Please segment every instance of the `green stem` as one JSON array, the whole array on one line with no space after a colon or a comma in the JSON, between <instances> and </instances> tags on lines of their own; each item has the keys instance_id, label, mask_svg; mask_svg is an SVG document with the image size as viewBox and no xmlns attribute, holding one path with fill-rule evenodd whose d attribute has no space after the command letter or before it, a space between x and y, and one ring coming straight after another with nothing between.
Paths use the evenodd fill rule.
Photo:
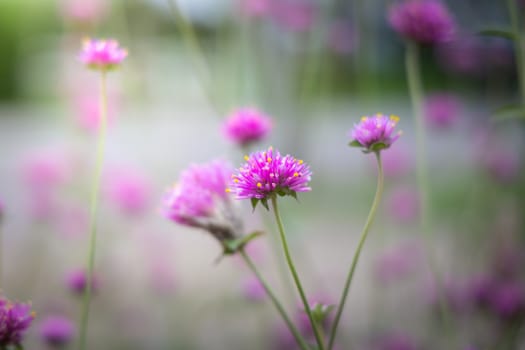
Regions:
<instances>
[{"instance_id":1,"label":"green stem","mask_svg":"<svg viewBox=\"0 0 525 350\"><path fill-rule=\"evenodd\" d=\"M522 37L520 28L519 13L518 7L517 0L507 0L507 3L511 22L512 30L514 38L516 61L519 79L519 83L521 102L523 104L525 104L525 41Z\"/></svg>"},{"instance_id":2,"label":"green stem","mask_svg":"<svg viewBox=\"0 0 525 350\"><path fill-rule=\"evenodd\" d=\"M310 349L308 345L287 314L281 303L278 300L271 288L262 276L251 259L250 259L244 249L240 250L241 255L248 266L255 275L261 284L272 301L274 305L283 319L296 340L301 349L306 350Z\"/></svg>"},{"instance_id":3,"label":"green stem","mask_svg":"<svg viewBox=\"0 0 525 350\"><path fill-rule=\"evenodd\" d=\"M419 59L419 48L416 42L408 42L406 53L406 69L409 92L412 104L416 130L416 172L419 196L420 216L420 223L421 231L425 237L424 241L426 245L428 264L435 281L439 302L439 308L442 321L449 334L453 334L449 321L450 320L448 306L444 292L444 287L432 257L430 238L432 234L429 186L428 181L429 178L428 171L426 144L426 131L424 119L423 100L423 85L421 75L421 69Z\"/></svg>"},{"instance_id":4,"label":"green stem","mask_svg":"<svg viewBox=\"0 0 525 350\"><path fill-rule=\"evenodd\" d=\"M86 338L89 315L89 311L92 291L92 282L96 247L97 225L98 199L100 188L100 183L104 158L105 143L107 127L107 102L106 79L106 71L102 70L100 80L100 116L96 160L93 184L91 193L90 214L90 237L88 257L88 265L86 278L87 280L86 289L84 294L83 303L80 326L79 349L84 350L86 347Z\"/></svg>"},{"instance_id":5,"label":"green stem","mask_svg":"<svg viewBox=\"0 0 525 350\"><path fill-rule=\"evenodd\" d=\"M331 350L333 347L340 319L342 314L353 277L362 249L368 235L368 233L373 222L383 193L383 180L384 176L380 153L375 152L378 168L378 175L376 191L374 199L365 224L362 231L359 243L354 255L351 265L344 287L331 331L328 350Z\"/></svg>"},{"instance_id":6,"label":"green stem","mask_svg":"<svg viewBox=\"0 0 525 350\"><path fill-rule=\"evenodd\" d=\"M287 263L302 301L306 312L312 327L313 331L320 350L325 350L324 342L319 331L318 326L313 317L310 306L301 283L295 267L290 254L287 241L279 211L276 196L272 196L271 199L274 214L277 225L279 230L281 241L285 255Z\"/></svg>"}]
</instances>

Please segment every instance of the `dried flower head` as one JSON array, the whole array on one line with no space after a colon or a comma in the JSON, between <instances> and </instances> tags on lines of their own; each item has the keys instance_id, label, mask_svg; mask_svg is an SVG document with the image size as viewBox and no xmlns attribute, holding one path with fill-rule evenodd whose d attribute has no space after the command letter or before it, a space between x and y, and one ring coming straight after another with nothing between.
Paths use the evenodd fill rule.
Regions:
<instances>
[{"instance_id":1,"label":"dried flower head","mask_svg":"<svg viewBox=\"0 0 525 350\"><path fill-rule=\"evenodd\" d=\"M406 0L393 5L390 9L388 16L389 21L394 30L402 36L406 38L422 44L435 44L445 42L451 40L455 31L455 24L453 19L447 8L439 1L435 0Z\"/></svg>"},{"instance_id":2,"label":"dried flower head","mask_svg":"<svg viewBox=\"0 0 525 350\"><path fill-rule=\"evenodd\" d=\"M11 345L16 346L20 346L24 334L27 330L35 317L35 313L31 309L31 304L12 302L0 296L0 348L3 349Z\"/></svg>"},{"instance_id":3,"label":"dried flower head","mask_svg":"<svg viewBox=\"0 0 525 350\"><path fill-rule=\"evenodd\" d=\"M240 108L231 113L223 124L223 133L229 140L242 147L246 147L253 143L260 141L266 137L272 128L272 119L254 108Z\"/></svg>"},{"instance_id":4,"label":"dried flower head","mask_svg":"<svg viewBox=\"0 0 525 350\"><path fill-rule=\"evenodd\" d=\"M123 60L127 57L128 53L126 49L121 48L116 40L92 39L87 39L83 42L83 46L78 59L90 68L95 70L106 71L117 68Z\"/></svg>"},{"instance_id":5,"label":"dried flower head","mask_svg":"<svg viewBox=\"0 0 525 350\"><path fill-rule=\"evenodd\" d=\"M230 200L225 191L229 179L232 173L231 167L225 161L216 161L205 164L192 165L182 173L178 182L166 194L162 209L164 216L178 223L183 225L205 229L220 241L235 238L240 231L241 226Z\"/></svg>"},{"instance_id":6,"label":"dried flower head","mask_svg":"<svg viewBox=\"0 0 525 350\"><path fill-rule=\"evenodd\" d=\"M231 187L227 190L236 194L237 199L251 199L254 207L260 201L267 208L267 200L276 195L284 196L289 195L296 197L296 192L307 192L311 190L307 183L311 180L311 172L309 166L301 160L295 158L289 155L283 156L278 151L270 147L265 151L252 153L249 157L245 156L246 163L239 168L237 172L232 178Z\"/></svg>"},{"instance_id":7,"label":"dried flower head","mask_svg":"<svg viewBox=\"0 0 525 350\"><path fill-rule=\"evenodd\" d=\"M401 131L394 133L395 128L400 118L392 114L389 118L385 115L379 113L373 116L363 116L360 122L354 125L354 127L351 132L352 141L350 142L350 146L360 147L364 148L364 153L377 152L388 148L401 136Z\"/></svg>"}]
</instances>

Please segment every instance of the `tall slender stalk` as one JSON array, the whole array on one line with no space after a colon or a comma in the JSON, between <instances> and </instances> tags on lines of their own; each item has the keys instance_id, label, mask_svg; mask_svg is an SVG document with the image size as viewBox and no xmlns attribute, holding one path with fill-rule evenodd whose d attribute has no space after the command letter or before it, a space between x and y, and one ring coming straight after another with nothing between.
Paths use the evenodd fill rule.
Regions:
<instances>
[{"instance_id":1,"label":"tall slender stalk","mask_svg":"<svg viewBox=\"0 0 525 350\"><path fill-rule=\"evenodd\" d=\"M306 350L310 349L308 345L287 314L284 308L277 298L268 284L264 279L258 270L253 262L247 254L243 248L239 251L241 255L248 266L257 278L263 287L281 316L287 325L292 334L296 340L301 349Z\"/></svg>"},{"instance_id":2,"label":"tall slender stalk","mask_svg":"<svg viewBox=\"0 0 525 350\"><path fill-rule=\"evenodd\" d=\"M507 0L508 9L511 22L512 31L514 36L515 51L517 68L518 72L521 103L525 105L525 40L521 34L520 24L519 17L519 12L517 0Z\"/></svg>"},{"instance_id":3,"label":"tall slender stalk","mask_svg":"<svg viewBox=\"0 0 525 350\"><path fill-rule=\"evenodd\" d=\"M355 252L351 265L344 287L331 331L328 350L332 349L334 344L340 319L342 314L353 277L362 249L368 235L368 233L373 222L382 196L384 183L384 177L382 164L380 154L379 152L375 152L378 168L378 175L376 191L367 219L362 231L358 246Z\"/></svg>"},{"instance_id":4,"label":"tall slender stalk","mask_svg":"<svg viewBox=\"0 0 525 350\"><path fill-rule=\"evenodd\" d=\"M408 42L406 53L406 70L409 90L413 111L416 129L416 172L419 196L420 216L420 223L421 231L425 237L424 241L427 248L427 254L428 264L435 282L438 296L440 314L444 325L448 332L452 335L452 330L449 323L450 317L443 284L434 263L429 240L432 235L432 223L430 203L430 188L428 182L429 177L428 170L426 144L426 130L424 121L423 100L423 85L421 75L421 69L419 59L419 48L417 43L412 42Z\"/></svg>"},{"instance_id":5,"label":"tall slender stalk","mask_svg":"<svg viewBox=\"0 0 525 350\"><path fill-rule=\"evenodd\" d=\"M278 228L283 248L287 263L304 306L306 312L312 327L317 342L320 350L324 350L325 348L324 341L319 331L318 326L313 317L310 306L301 283L297 272L290 254L286 237L279 211L276 197L274 194L271 198L273 211Z\"/></svg>"},{"instance_id":6,"label":"tall slender stalk","mask_svg":"<svg viewBox=\"0 0 525 350\"><path fill-rule=\"evenodd\" d=\"M87 277L86 275L87 282L83 300L80 328L79 347L80 350L86 349L86 338L93 281L93 274L96 248L97 226L98 200L100 189L100 184L104 159L104 155L107 127L107 100L106 77L106 71L102 69L100 79L100 116L97 147L95 170L91 194L90 209L90 239L89 243Z\"/></svg>"}]
</instances>

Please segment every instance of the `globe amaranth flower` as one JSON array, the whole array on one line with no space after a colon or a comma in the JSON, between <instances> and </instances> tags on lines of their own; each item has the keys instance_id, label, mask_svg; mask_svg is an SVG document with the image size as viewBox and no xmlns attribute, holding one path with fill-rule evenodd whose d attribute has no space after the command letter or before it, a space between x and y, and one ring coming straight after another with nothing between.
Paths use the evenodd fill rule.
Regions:
<instances>
[{"instance_id":1,"label":"globe amaranth flower","mask_svg":"<svg viewBox=\"0 0 525 350\"><path fill-rule=\"evenodd\" d=\"M27 330L35 317L35 313L31 309L31 305L26 303L20 303L12 302L0 296L0 348L3 349L10 345L17 346L21 344L24 334Z\"/></svg>"},{"instance_id":2,"label":"globe amaranth flower","mask_svg":"<svg viewBox=\"0 0 525 350\"><path fill-rule=\"evenodd\" d=\"M223 133L229 140L242 147L248 146L265 138L272 129L272 119L254 108L241 108L236 110L231 114L227 118L223 125Z\"/></svg>"},{"instance_id":3,"label":"globe amaranth flower","mask_svg":"<svg viewBox=\"0 0 525 350\"><path fill-rule=\"evenodd\" d=\"M455 23L447 8L439 0L406 0L394 4L390 9L388 16L389 21L394 30L404 37L421 44L433 44L445 42L452 39L455 29Z\"/></svg>"},{"instance_id":4,"label":"globe amaranth flower","mask_svg":"<svg viewBox=\"0 0 525 350\"><path fill-rule=\"evenodd\" d=\"M217 161L191 166L182 173L179 180L167 193L164 199L162 211L166 217L180 224L203 229L209 232L220 241L234 239L239 233L242 227L232 203L225 190L232 173L232 168L224 161Z\"/></svg>"},{"instance_id":5,"label":"globe amaranth flower","mask_svg":"<svg viewBox=\"0 0 525 350\"><path fill-rule=\"evenodd\" d=\"M68 289L74 294L83 295L87 287L87 283L88 283L87 279L88 275L85 269L77 269L69 272L66 276L65 282ZM99 281L98 276L92 274L91 283L91 289L93 294L98 292L100 285Z\"/></svg>"},{"instance_id":6,"label":"globe amaranth flower","mask_svg":"<svg viewBox=\"0 0 525 350\"><path fill-rule=\"evenodd\" d=\"M106 71L117 68L123 60L127 57L128 53L126 49L121 48L116 40L92 39L86 39L83 44L79 59L90 68L95 70Z\"/></svg>"},{"instance_id":7,"label":"globe amaranth flower","mask_svg":"<svg viewBox=\"0 0 525 350\"><path fill-rule=\"evenodd\" d=\"M39 333L42 340L50 346L54 348L61 348L71 342L76 332L75 324L68 318L63 316L57 315L50 315L43 320L40 326Z\"/></svg>"},{"instance_id":8,"label":"globe amaranth flower","mask_svg":"<svg viewBox=\"0 0 525 350\"><path fill-rule=\"evenodd\" d=\"M311 190L307 183L311 180L311 172L309 166L301 160L295 158L289 155L283 156L278 151L270 147L265 151L253 152L249 157L245 156L246 163L239 168L236 174L232 175L232 180L228 191L236 194L237 199L251 199L254 208L259 200L267 208L267 200L276 195L290 195L295 197L297 192L307 192Z\"/></svg>"},{"instance_id":9,"label":"globe amaranth flower","mask_svg":"<svg viewBox=\"0 0 525 350\"><path fill-rule=\"evenodd\" d=\"M389 148L402 134L399 130L396 134L394 130L400 118L392 114L389 118L385 115L379 113L373 116L363 116L358 124L355 124L351 132L352 141L350 142L350 146L358 147L362 147L365 153L376 152Z\"/></svg>"}]
</instances>

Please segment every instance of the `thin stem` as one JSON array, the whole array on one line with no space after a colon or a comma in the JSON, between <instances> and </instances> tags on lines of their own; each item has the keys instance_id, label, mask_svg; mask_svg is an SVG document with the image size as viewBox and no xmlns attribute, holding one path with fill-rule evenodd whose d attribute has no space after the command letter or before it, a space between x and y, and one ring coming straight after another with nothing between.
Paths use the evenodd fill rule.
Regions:
<instances>
[{"instance_id":1,"label":"thin stem","mask_svg":"<svg viewBox=\"0 0 525 350\"><path fill-rule=\"evenodd\" d=\"M522 37L520 28L519 15L517 0L507 0L507 3L511 22L512 30L514 38L516 61L519 79L519 83L521 103L525 105L525 41Z\"/></svg>"},{"instance_id":2,"label":"thin stem","mask_svg":"<svg viewBox=\"0 0 525 350\"><path fill-rule=\"evenodd\" d=\"M384 176L380 153L375 152L378 168L378 176L375 196L365 224L362 231L359 243L354 255L341 297L330 335L328 350L332 350L334 343L339 323L345 304L356 267L364 244L368 235L368 233L373 222L383 193L383 180Z\"/></svg>"},{"instance_id":3,"label":"thin stem","mask_svg":"<svg viewBox=\"0 0 525 350\"><path fill-rule=\"evenodd\" d=\"M93 184L91 193L90 214L90 237L88 257L87 282L83 300L82 314L80 326L79 349L84 350L86 347L86 335L89 316L89 312L92 290L92 280L94 265L96 247L97 225L98 199L100 188L100 183L104 159L104 155L107 124L107 103L106 80L106 71L102 70L100 80L100 116L96 160Z\"/></svg>"},{"instance_id":4,"label":"thin stem","mask_svg":"<svg viewBox=\"0 0 525 350\"><path fill-rule=\"evenodd\" d=\"M278 300L271 288L268 284L264 279L258 270L253 262L247 254L243 248L239 251L241 255L248 266L255 275L261 284L272 301L274 305L283 319L296 340L301 349L306 350L310 349L308 345L287 314L281 303Z\"/></svg>"},{"instance_id":5,"label":"thin stem","mask_svg":"<svg viewBox=\"0 0 525 350\"><path fill-rule=\"evenodd\" d=\"M272 196L271 200L274 214L276 222L277 223L283 248L288 266L292 275L296 286L299 293L313 330L320 350L325 350L324 342L319 331L318 326L313 317L308 300L307 299L295 267L290 254L286 237L279 211L276 196Z\"/></svg>"},{"instance_id":6,"label":"thin stem","mask_svg":"<svg viewBox=\"0 0 525 350\"><path fill-rule=\"evenodd\" d=\"M428 181L429 178L428 171L426 144L426 131L424 119L423 102L423 88L419 58L419 48L416 42L408 42L406 53L406 70L410 97L411 99L416 129L416 173L418 185L420 213L420 223L421 231L425 237L424 241L428 252L427 256L428 264L435 281L439 300L439 308L443 324L451 335L452 330L449 323L449 312L447 302L443 290L443 285L437 270L434 264L432 254L430 254L431 246L429 240L432 234L429 186Z\"/></svg>"}]
</instances>

